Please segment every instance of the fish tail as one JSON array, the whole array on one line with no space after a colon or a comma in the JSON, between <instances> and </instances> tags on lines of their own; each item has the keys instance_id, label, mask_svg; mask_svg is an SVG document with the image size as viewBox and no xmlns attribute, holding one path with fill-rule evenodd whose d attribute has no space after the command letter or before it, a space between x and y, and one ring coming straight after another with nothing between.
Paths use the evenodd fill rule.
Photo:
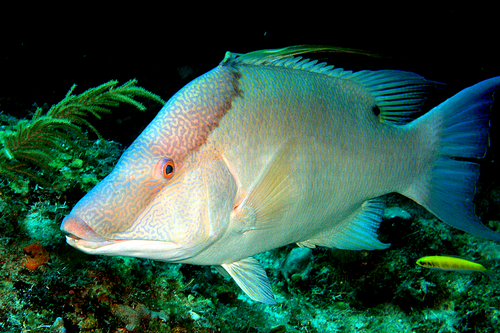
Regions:
<instances>
[{"instance_id":1,"label":"fish tail","mask_svg":"<svg viewBox=\"0 0 500 333\"><path fill-rule=\"evenodd\" d=\"M423 177L416 180L404 194L422 205L444 222L456 228L491 240L500 241L500 234L493 231L483 225L475 213L475 206L473 200L476 190L476 185L479 175L479 164L475 161L485 156L489 143L490 115L496 89L500 89L500 76L484 81L465 89L433 109L415 121L413 125L422 130L421 134L422 140L426 140L426 148L431 150L431 163Z\"/></svg>"}]
</instances>

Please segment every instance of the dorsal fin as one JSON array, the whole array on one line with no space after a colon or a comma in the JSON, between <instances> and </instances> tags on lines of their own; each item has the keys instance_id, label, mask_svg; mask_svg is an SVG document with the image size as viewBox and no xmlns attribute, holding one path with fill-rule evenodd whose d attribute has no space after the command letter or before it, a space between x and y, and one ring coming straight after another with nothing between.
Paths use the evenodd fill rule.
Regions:
<instances>
[{"instance_id":1,"label":"dorsal fin","mask_svg":"<svg viewBox=\"0 0 500 333\"><path fill-rule=\"evenodd\" d=\"M228 65L232 66L243 65L258 65L282 67L290 68L325 74L335 77L339 77L352 74L352 71L346 71L341 68L337 68L333 65L329 65L324 62L318 63L318 60L312 60L308 58L303 58L300 54L325 53L348 53L364 55L378 56L378 55L363 51L354 49L326 46L297 45L299 46L292 46L280 49L269 49L253 51L245 54L232 53L228 51L221 63L222 66Z\"/></svg>"},{"instance_id":2,"label":"dorsal fin","mask_svg":"<svg viewBox=\"0 0 500 333\"><path fill-rule=\"evenodd\" d=\"M227 52L220 66L233 66L244 65L284 67L292 69L303 70L353 81L363 86L374 98L380 112L378 117L381 122L401 125L412 121L421 110L422 105L426 98L429 88L441 85L439 82L429 81L418 75L410 72L391 70L370 71L366 70L355 72L337 68L324 62L320 62L306 58L302 58L301 54L324 53L347 53L380 57L380 55L354 49L326 46L297 45L279 49L272 49L260 50L242 54Z\"/></svg>"}]
</instances>

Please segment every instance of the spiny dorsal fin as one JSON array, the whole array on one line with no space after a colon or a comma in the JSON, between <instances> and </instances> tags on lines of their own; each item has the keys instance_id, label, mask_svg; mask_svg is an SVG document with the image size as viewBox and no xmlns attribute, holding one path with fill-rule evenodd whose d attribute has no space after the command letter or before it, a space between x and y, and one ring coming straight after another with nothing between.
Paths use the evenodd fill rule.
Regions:
<instances>
[{"instance_id":1,"label":"spiny dorsal fin","mask_svg":"<svg viewBox=\"0 0 500 333\"><path fill-rule=\"evenodd\" d=\"M411 121L421 112L421 108L426 98L429 88L437 87L442 84L433 81L429 81L418 75L410 72L391 70L370 71L366 70L355 72L335 67L324 62L318 63L318 60L313 60L306 58L302 58L301 54L324 53L347 53L380 57L380 55L354 49L326 46L297 45L279 49L272 49L260 50L242 54L227 52L221 66L233 66L244 65L284 67L291 69L304 70L329 76L354 81L363 86L374 98L380 112L378 117L380 122L401 125Z\"/></svg>"}]
</instances>

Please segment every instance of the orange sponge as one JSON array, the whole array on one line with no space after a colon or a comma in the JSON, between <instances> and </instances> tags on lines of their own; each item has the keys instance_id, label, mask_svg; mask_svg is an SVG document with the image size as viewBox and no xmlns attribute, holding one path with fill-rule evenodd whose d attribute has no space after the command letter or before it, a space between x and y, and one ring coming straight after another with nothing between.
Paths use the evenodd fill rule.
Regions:
<instances>
[{"instance_id":1,"label":"orange sponge","mask_svg":"<svg viewBox=\"0 0 500 333\"><path fill-rule=\"evenodd\" d=\"M35 242L35 243L28 245L23 248L24 253L30 254L23 263L24 266L30 270L34 270L38 267L45 264L50 260L50 256L48 251L43 248L39 242Z\"/></svg>"}]
</instances>

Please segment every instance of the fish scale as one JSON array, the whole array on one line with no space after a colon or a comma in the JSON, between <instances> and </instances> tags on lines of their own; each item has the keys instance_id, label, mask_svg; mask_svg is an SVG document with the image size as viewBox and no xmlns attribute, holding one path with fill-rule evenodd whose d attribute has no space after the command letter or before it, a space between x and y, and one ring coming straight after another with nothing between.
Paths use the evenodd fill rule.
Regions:
<instances>
[{"instance_id":1,"label":"fish scale","mask_svg":"<svg viewBox=\"0 0 500 333\"><path fill-rule=\"evenodd\" d=\"M89 254L120 255L202 265L213 265L221 271L227 272L251 299L269 304L276 303L265 272L253 255L292 243L311 248L322 246L354 250L386 249L389 245L378 241L377 234L385 206L383 196L395 191L415 200L449 225L498 242L500 235L483 226L475 214L472 201L479 172L478 164L473 160L484 156L488 143L490 110L500 83L499 77L486 80L464 90L416 119L428 90L438 84L413 73L389 70L351 72L302 57L304 53L325 52L353 52L329 47L296 46L275 50L264 50L241 54L228 53L217 67L191 82L173 96L143 132L123 154L114 170L78 203L64 220L60 228L67 233L68 244Z\"/></svg>"}]
</instances>

